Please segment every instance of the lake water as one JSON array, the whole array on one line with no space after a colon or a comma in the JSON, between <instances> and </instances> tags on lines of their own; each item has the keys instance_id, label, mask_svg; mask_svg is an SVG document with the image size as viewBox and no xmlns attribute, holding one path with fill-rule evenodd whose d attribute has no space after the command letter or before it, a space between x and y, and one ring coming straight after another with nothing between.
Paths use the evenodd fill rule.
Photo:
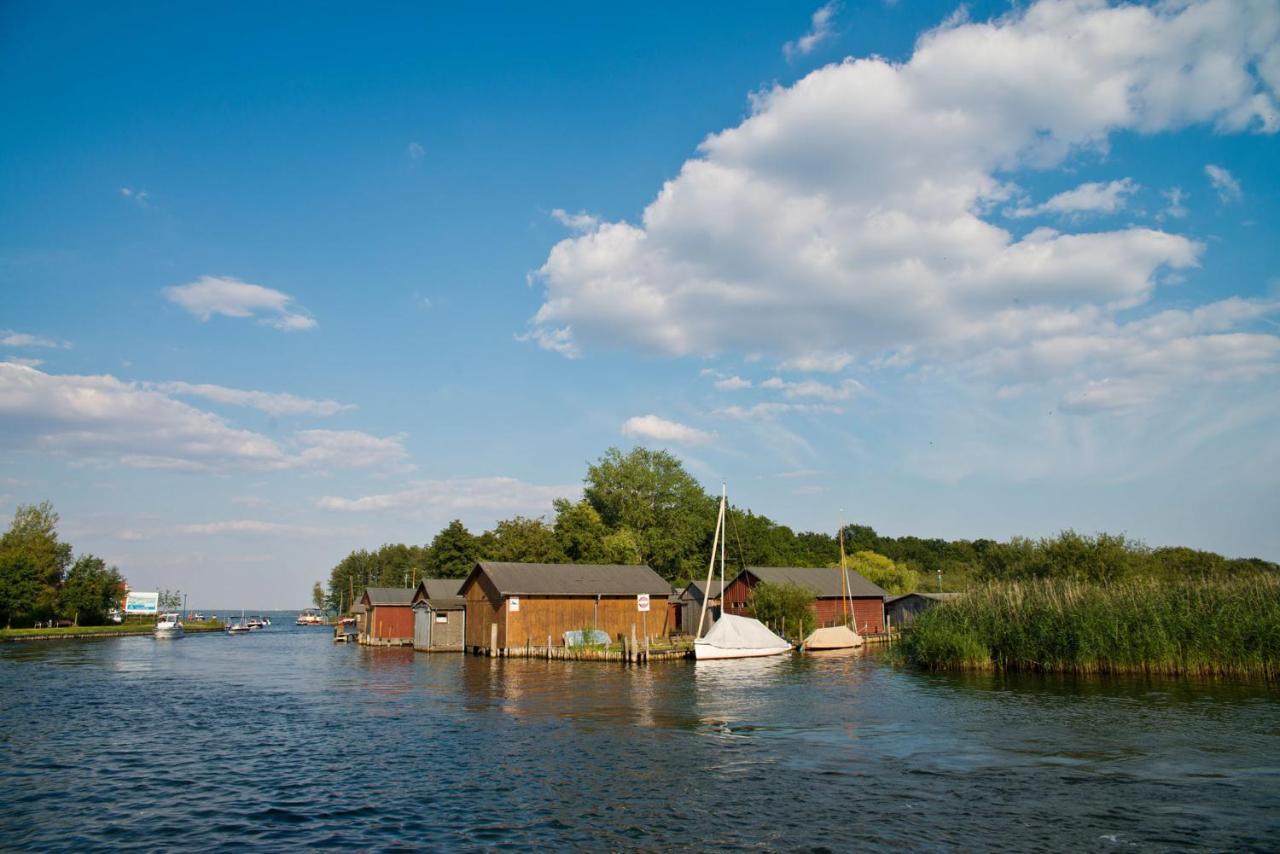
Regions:
<instances>
[{"instance_id":1,"label":"lake water","mask_svg":"<svg viewBox=\"0 0 1280 854\"><path fill-rule=\"evenodd\" d=\"M936 676L894 669L878 653L733 662L669 663L629 670L613 664L490 659L334 645L328 628L298 628L279 619L269 630L246 636L190 636L170 643L143 638L2 645L0 653L0 848L30 850L176 846L386 849L397 847L711 848L1105 850L1280 848L1280 695L1265 687L1198 683Z\"/></svg>"}]
</instances>

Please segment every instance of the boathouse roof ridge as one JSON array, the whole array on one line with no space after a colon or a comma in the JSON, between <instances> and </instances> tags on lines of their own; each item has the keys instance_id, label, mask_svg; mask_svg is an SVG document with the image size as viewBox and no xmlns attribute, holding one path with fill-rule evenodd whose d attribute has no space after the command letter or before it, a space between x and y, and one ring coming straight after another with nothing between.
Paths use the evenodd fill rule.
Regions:
<instances>
[{"instance_id":1,"label":"boathouse roof ridge","mask_svg":"<svg viewBox=\"0 0 1280 854\"><path fill-rule=\"evenodd\" d=\"M434 601L444 601L454 599L461 601L461 590L466 578L425 578L420 580L417 588L413 591L415 596L420 593L424 594L423 598Z\"/></svg>"},{"instance_id":2,"label":"boathouse roof ridge","mask_svg":"<svg viewBox=\"0 0 1280 854\"><path fill-rule=\"evenodd\" d=\"M791 583L812 590L816 596L824 598L842 596L839 570L832 568L795 567L769 567L749 566L744 570L762 582L773 584ZM847 572L850 595L854 597L887 597L887 592L850 568Z\"/></svg>"},{"instance_id":3,"label":"boathouse roof ridge","mask_svg":"<svg viewBox=\"0 0 1280 854\"><path fill-rule=\"evenodd\" d=\"M909 593L890 596L886 599L886 603L889 604L912 596L916 596L940 602L949 601L960 597L962 593L956 592L934 592L914 591Z\"/></svg>"},{"instance_id":4,"label":"boathouse roof ridge","mask_svg":"<svg viewBox=\"0 0 1280 854\"><path fill-rule=\"evenodd\" d=\"M665 597L671 593L671 586L647 565L604 565L491 562L486 561L478 563L472 574L482 571L502 596L514 595L585 596L603 595L612 596L647 594Z\"/></svg>"},{"instance_id":5,"label":"boathouse roof ridge","mask_svg":"<svg viewBox=\"0 0 1280 854\"><path fill-rule=\"evenodd\" d=\"M696 596L700 602L703 589L706 584L705 580L694 579L685 587L683 592L689 593L691 597ZM721 581L718 577L713 579L709 586L710 598L714 599L722 597L722 588Z\"/></svg>"},{"instance_id":6,"label":"boathouse roof ridge","mask_svg":"<svg viewBox=\"0 0 1280 854\"><path fill-rule=\"evenodd\" d=\"M374 606L399 605L410 605L416 588L396 588L370 587L365 590L364 596L368 598L370 604Z\"/></svg>"}]
</instances>

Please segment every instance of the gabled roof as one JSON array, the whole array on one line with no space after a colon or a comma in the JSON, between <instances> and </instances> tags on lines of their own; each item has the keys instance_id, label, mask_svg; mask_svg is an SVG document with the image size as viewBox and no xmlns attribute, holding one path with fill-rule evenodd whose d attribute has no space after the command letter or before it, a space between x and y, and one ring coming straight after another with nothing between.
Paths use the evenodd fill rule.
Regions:
<instances>
[{"instance_id":1,"label":"gabled roof","mask_svg":"<svg viewBox=\"0 0 1280 854\"><path fill-rule=\"evenodd\" d=\"M886 603L890 604L913 596L932 600L940 602L952 600L960 597L962 595L957 592L945 592L933 593L916 591L910 593L887 597Z\"/></svg>"},{"instance_id":2,"label":"gabled roof","mask_svg":"<svg viewBox=\"0 0 1280 854\"><path fill-rule=\"evenodd\" d=\"M705 580L698 580L694 579L684 589L682 593L682 597L692 598L696 601L702 601L703 595L703 589L706 584ZM720 598L722 594L722 588L720 579L718 577L713 579L709 587L710 594L710 598L715 599Z\"/></svg>"},{"instance_id":3,"label":"gabled roof","mask_svg":"<svg viewBox=\"0 0 1280 854\"><path fill-rule=\"evenodd\" d=\"M415 591L411 588L393 588L371 587L366 589L362 600L373 606L410 605Z\"/></svg>"},{"instance_id":4,"label":"gabled roof","mask_svg":"<svg viewBox=\"0 0 1280 854\"><path fill-rule=\"evenodd\" d=\"M419 599L440 600L456 599L461 601L461 588L466 579L452 578L424 578L419 583L417 587L413 592L415 601Z\"/></svg>"},{"instance_id":5,"label":"gabled roof","mask_svg":"<svg viewBox=\"0 0 1280 854\"><path fill-rule=\"evenodd\" d=\"M841 577L839 569L827 568L784 567L752 567L743 570L762 582L774 584L790 583L810 589L820 598L837 598L841 596ZM857 598L865 598L872 597L883 598L887 596L886 591L871 582L853 570L847 570L850 595Z\"/></svg>"},{"instance_id":6,"label":"gabled roof","mask_svg":"<svg viewBox=\"0 0 1280 854\"><path fill-rule=\"evenodd\" d=\"M481 574L485 575L501 596L519 595L612 596L647 594L665 597L671 593L671 586L647 565L605 565L479 562L462 586L464 590Z\"/></svg>"}]
</instances>

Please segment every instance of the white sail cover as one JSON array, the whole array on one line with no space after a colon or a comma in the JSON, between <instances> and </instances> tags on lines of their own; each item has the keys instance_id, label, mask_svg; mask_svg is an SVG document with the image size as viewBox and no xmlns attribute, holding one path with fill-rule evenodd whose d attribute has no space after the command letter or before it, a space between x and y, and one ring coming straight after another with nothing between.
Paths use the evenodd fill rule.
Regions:
<instances>
[{"instance_id":1,"label":"white sail cover","mask_svg":"<svg viewBox=\"0 0 1280 854\"><path fill-rule=\"evenodd\" d=\"M725 613L721 615L704 638L695 641L695 655L698 659L749 657L779 654L787 651L792 647L788 642L771 631L759 620Z\"/></svg>"}]
</instances>

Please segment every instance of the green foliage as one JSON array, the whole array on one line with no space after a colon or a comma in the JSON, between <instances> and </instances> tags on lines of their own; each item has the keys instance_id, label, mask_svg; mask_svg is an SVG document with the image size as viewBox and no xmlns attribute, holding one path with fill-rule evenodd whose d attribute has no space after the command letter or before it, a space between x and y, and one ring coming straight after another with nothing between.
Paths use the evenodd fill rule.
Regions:
<instances>
[{"instance_id":1,"label":"green foliage","mask_svg":"<svg viewBox=\"0 0 1280 854\"><path fill-rule=\"evenodd\" d=\"M22 555L29 560L24 564L33 574L33 581L37 588L35 600L28 611L18 613L37 619L52 617L56 613L58 593L72 559L72 545L59 541L56 528L60 518L49 501L36 504L18 504L11 526L0 538L0 555Z\"/></svg>"},{"instance_id":2,"label":"green foliage","mask_svg":"<svg viewBox=\"0 0 1280 854\"><path fill-rule=\"evenodd\" d=\"M326 609L327 595L321 582L317 581L313 586L312 597L312 603L315 608L322 610Z\"/></svg>"},{"instance_id":3,"label":"green foliage","mask_svg":"<svg viewBox=\"0 0 1280 854\"><path fill-rule=\"evenodd\" d=\"M991 544L983 556L981 575L988 580L1021 580L1037 578L1063 578L1092 581L1116 581L1142 574L1150 565L1150 553L1143 545L1119 535L1100 533L1094 536L1082 535L1067 529L1054 538L1045 538L1037 541L1016 537L1006 544Z\"/></svg>"},{"instance_id":4,"label":"green foliage","mask_svg":"<svg viewBox=\"0 0 1280 854\"><path fill-rule=\"evenodd\" d=\"M552 528L544 520L517 516L512 519L498 522L493 532L493 545L485 555L485 559L497 561L543 563L566 563L566 557Z\"/></svg>"},{"instance_id":5,"label":"green foliage","mask_svg":"<svg viewBox=\"0 0 1280 854\"><path fill-rule=\"evenodd\" d=\"M859 551L848 558L846 565L851 570L855 571L892 595L899 595L916 591L920 584L919 574L904 563L898 563L884 556L871 551Z\"/></svg>"},{"instance_id":6,"label":"green foliage","mask_svg":"<svg viewBox=\"0 0 1280 854\"><path fill-rule=\"evenodd\" d=\"M682 570L709 541L715 519L715 502L669 452L637 447L625 455L617 448L610 448L596 464L590 465L585 480L584 498L596 511L609 529L627 528L634 532L640 546L642 559L668 580L678 577Z\"/></svg>"},{"instance_id":7,"label":"green foliage","mask_svg":"<svg viewBox=\"0 0 1280 854\"><path fill-rule=\"evenodd\" d=\"M816 598L810 589L788 582L783 584L761 583L754 587L748 601L748 605L755 618L781 631L783 626L790 637L800 639L808 635L816 626L815 604Z\"/></svg>"},{"instance_id":8,"label":"green foliage","mask_svg":"<svg viewBox=\"0 0 1280 854\"><path fill-rule=\"evenodd\" d=\"M586 501L572 503L565 499L557 499L554 503L556 514L554 529L555 536L564 555L570 562L596 564L605 562L605 539L610 533L595 508Z\"/></svg>"},{"instance_id":9,"label":"green foliage","mask_svg":"<svg viewBox=\"0 0 1280 854\"><path fill-rule=\"evenodd\" d=\"M109 610L120 607L122 590L124 581L116 567L108 568L103 560L92 555L84 555L77 559L69 571L59 594L59 612L62 617L70 619L78 626L104 625Z\"/></svg>"},{"instance_id":10,"label":"green foliage","mask_svg":"<svg viewBox=\"0 0 1280 854\"><path fill-rule=\"evenodd\" d=\"M430 544L427 557L428 577L462 578L469 574L480 557L480 549L475 537L470 533L460 520L455 519L437 534Z\"/></svg>"},{"instance_id":11,"label":"green foliage","mask_svg":"<svg viewBox=\"0 0 1280 854\"><path fill-rule=\"evenodd\" d=\"M16 622L27 623L34 619L42 587L38 582L39 570L35 560L31 555L20 551L0 551L0 618L8 628Z\"/></svg>"},{"instance_id":12,"label":"green foliage","mask_svg":"<svg viewBox=\"0 0 1280 854\"><path fill-rule=\"evenodd\" d=\"M1169 580L1141 576L1117 582L1039 578L1028 581L997 583L973 589L957 600L946 602L920 614L902 640L900 651L906 660L922 667L956 669L974 668L1087 673L1144 672L1174 674L1280 677L1280 577L1273 573L1245 572L1212 578L1188 576Z\"/></svg>"},{"instance_id":13,"label":"green foliage","mask_svg":"<svg viewBox=\"0 0 1280 854\"><path fill-rule=\"evenodd\" d=\"M602 544L602 558L604 563L622 565L639 565L644 563L641 545L638 537L632 530L624 527L604 537Z\"/></svg>"}]
</instances>

